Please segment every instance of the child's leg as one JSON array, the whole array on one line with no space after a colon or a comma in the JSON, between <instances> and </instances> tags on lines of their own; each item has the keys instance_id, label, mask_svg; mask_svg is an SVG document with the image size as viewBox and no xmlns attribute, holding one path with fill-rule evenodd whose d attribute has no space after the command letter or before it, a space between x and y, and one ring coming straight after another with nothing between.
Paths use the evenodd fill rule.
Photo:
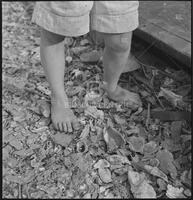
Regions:
<instances>
[{"instance_id":1,"label":"child's leg","mask_svg":"<svg viewBox=\"0 0 193 200\"><path fill-rule=\"evenodd\" d=\"M128 56L130 52L130 51L132 32L127 32L129 33L115 34L103 34L105 43L105 47L103 59L104 67L104 80L106 83L106 87L105 85L108 94L111 99L118 101L128 101L132 102L137 105L141 106L141 102L139 96L136 94L122 88L117 85L121 74L123 71L128 61Z\"/></svg>"},{"instance_id":2,"label":"child's leg","mask_svg":"<svg viewBox=\"0 0 193 200\"><path fill-rule=\"evenodd\" d=\"M68 103L68 99L64 90L64 75L65 63L64 46L63 42L64 38L64 36L58 35L50 32L42 28L41 33L41 38L40 49L41 61L45 71L47 79L50 85L52 95L51 96L51 118L54 126L57 130L62 131L67 131L72 132L72 128L77 129L78 127L78 123L75 116L70 108Z\"/></svg>"}]
</instances>

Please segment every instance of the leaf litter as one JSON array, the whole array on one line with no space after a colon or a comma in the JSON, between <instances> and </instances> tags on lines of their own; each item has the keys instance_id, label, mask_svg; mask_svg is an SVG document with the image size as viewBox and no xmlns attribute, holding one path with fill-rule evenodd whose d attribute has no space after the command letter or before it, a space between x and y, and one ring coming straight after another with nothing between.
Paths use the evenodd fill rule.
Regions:
<instances>
[{"instance_id":1,"label":"leaf litter","mask_svg":"<svg viewBox=\"0 0 193 200\"><path fill-rule=\"evenodd\" d=\"M65 37L67 74L64 78L68 96L72 98L75 105L73 109L83 127L72 134L57 133L50 122L50 90L47 83L40 63L39 50L40 33L36 25L30 23L34 2L2 2L3 24L2 28L4 41L3 50L3 65L2 69L3 75L3 141L2 145L3 159L3 197L8 198L146 198L166 197L171 198L189 198L191 194L191 147L190 100L190 77L182 71L176 71L168 68L164 71L142 65L134 69L135 73L131 74L130 85L127 89L139 91L143 105L134 111L108 99L100 84L103 70L102 61L103 46L95 46L88 35L75 38ZM119 82L126 88L128 78L124 81L124 74ZM83 107L77 106L78 102L85 103Z\"/></svg>"}]
</instances>

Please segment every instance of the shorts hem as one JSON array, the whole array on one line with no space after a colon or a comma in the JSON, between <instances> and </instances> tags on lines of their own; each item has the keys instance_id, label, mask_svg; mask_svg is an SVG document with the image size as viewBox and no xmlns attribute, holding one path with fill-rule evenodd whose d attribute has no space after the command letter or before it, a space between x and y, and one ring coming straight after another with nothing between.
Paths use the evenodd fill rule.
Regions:
<instances>
[{"instance_id":1,"label":"shorts hem","mask_svg":"<svg viewBox=\"0 0 193 200\"><path fill-rule=\"evenodd\" d=\"M138 10L135 10L135 11L117 15L91 15L91 30L95 30L99 32L108 33L123 33L130 32L136 29L139 25L139 21Z\"/></svg>"},{"instance_id":2,"label":"shorts hem","mask_svg":"<svg viewBox=\"0 0 193 200\"><path fill-rule=\"evenodd\" d=\"M32 21L41 27L49 31L57 34L71 37L75 37L83 35L88 33L89 31L89 24L90 17L89 12L84 15L75 17L61 16L55 14L42 7L37 4L34 9L34 11L32 17Z\"/></svg>"}]
</instances>

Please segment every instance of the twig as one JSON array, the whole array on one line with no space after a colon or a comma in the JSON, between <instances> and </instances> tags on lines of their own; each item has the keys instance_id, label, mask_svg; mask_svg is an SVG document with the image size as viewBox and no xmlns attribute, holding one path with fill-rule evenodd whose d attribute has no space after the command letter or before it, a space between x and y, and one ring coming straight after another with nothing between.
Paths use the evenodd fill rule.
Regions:
<instances>
[{"instance_id":1,"label":"twig","mask_svg":"<svg viewBox=\"0 0 193 200\"><path fill-rule=\"evenodd\" d=\"M147 112L146 125L147 129L148 129L150 118L150 103L148 103L148 108Z\"/></svg>"},{"instance_id":2,"label":"twig","mask_svg":"<svg viewBox=\"0 0 193 200\"><path fill-rule=\"evenodd\" d=\"M26 184L26 190L27 198L30 198L29 191L29 186L30 185Z\"/></svg>"},{"instance_id":3,"label":"twig","mask_svg":"<svg viewBox=\"0 0 193 200\"><path fill-rule=\"evenodd\" d=\"M153 93L159 103L163 110L164 109L165 111L165 107L164 106L156 94L156 93L153 88Z\"/></svg>"},{"instance_id":4,"label":"twig","mask_svg":"<svg viewBox=\"0 0 193 200\"><path fill-rule=\"evenodd\" d=\"M23 198L22 197L22 184L19 184L19 199Z\"/></svg>"},{"instance_id":5,"label":"twig","mask_svg":"<svg viewBox=\"0 0 193 200\"><path fill-rule=\"evenodd\" d=\"M139 63L140 64L141 64L143 71L146 77L147 75L145 72L144 68L143 67L155 69L159 71L159 73L160 73L176 81L180 81L178 78L173 75L168 73L164 71L159 69L156 67L149 65L145 64L141 62L136 58Z\"/></svg>"},{"instance_id":6,"label":"twig","mask_svg":"<svg viewBox=\"0 0 193 200\"><path fill-rule=\"evenodd\" d=\"M182 128L182 132L186 133L184 134L189 134L190 136L191 133L192 132L184 128Z\"/></svg>"}]
</instances>

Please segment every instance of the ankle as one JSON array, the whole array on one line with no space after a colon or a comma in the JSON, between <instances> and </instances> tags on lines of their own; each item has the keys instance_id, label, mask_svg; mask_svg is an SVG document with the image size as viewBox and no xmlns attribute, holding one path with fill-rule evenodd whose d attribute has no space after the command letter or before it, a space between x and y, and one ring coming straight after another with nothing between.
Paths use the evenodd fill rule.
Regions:
<instances>
[{"instance_id":1,"label":"ankle","mask_svg":"<svg viewBox=\"0 0 193 200\"><path fill-rule=\"evenodd\" d=\"M51 103L53 104L54 103L55 104L64 105L68 107L69 107L69 104L67 96L63 95L57 95L51 94Z\"/></svg>"},{"instance_id":2,"label":"ankle","mask_svg":"<svg viewBox=\"0 0 193 200\"><path fill-rule=\"evenodd\" d=\"M111 84L109 84L109 83L105 81L103 82L104 88L108 93L112 93L116 91L117 87L117 85Z\"/></svg>"}]
</instances>

